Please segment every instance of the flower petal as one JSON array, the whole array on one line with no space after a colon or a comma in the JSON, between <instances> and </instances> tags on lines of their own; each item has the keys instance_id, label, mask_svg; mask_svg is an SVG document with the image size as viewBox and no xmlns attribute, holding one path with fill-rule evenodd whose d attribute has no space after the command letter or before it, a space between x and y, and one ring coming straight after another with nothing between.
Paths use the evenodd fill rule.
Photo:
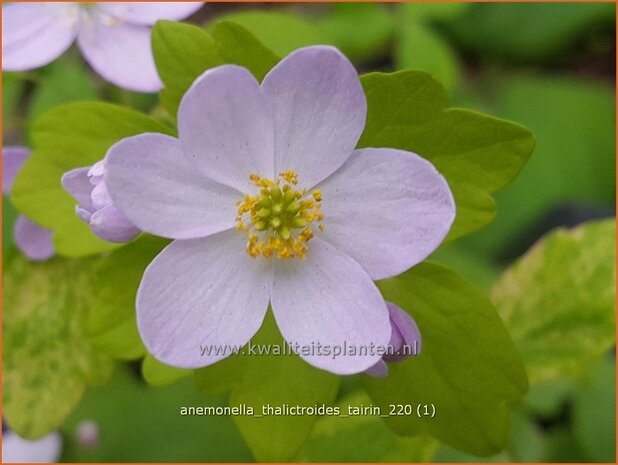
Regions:
<instances>
[{"instance_id":1,"label":"flower petal","mask_svg":"<svg viewBox=\"0 0 618 465\"><path fill-rule=\"evenodd\" d=\"M178 113L179 137L185 153L192 158L204 174L217 181L245 192L253 188L248 177L254 173L267 178L272 178L274 174L272 119L258 83L247 69L233 65L225 65L207 71L194 82L181 101Z\"/></svg>"},{"instance_id":2,"label":"flower petal","mask_svg":"<svg viewBox=\"0 0 618 465\"><path fill-rule=\"evenodd\" d=\"M366 99L355 69L348 59L335 48L326 46L314 46L297 50L286 57L268 73L261 85L273 110L275 138L275 167L278 172L289 169L297 172L303 185L310 187L327 177L343 164L354 149L363 131L366 118Z\"/></svg>"},{"instance_id":3,"label":"flower petal","mask_svg":"<svg viewBox=\"0 0 618 465\"><path fill-rule=\"evenodd\" d=\"M401 273L423 260L440 245L447 234L455 216L455 204L447 182L428 161L413 153L400 150L381 148L356 150L343 167L318 186L322 193L325 230L321 237L352 257L361 264L374 280L390 277Z\"/></svg>"},{"instance_id":4,"label":"flower petal","mask_svg":"<svg viewBox=\"0 0 618 465\"><path fill-rule=\"evenodd\" d=\"M267 310L272 284L271 262L251 259L245 252L245 238L236 231L227 231L207 238L184 241L175 241L161 252L146 269L137 295L137 309L138 327L143 340L150 353L163 362L177 367L192 368L207 366L230 355L231 348L244 345L257 331L261 325Z\"/></svg>"},{"instance_id":5,"label":"flower petal","mask_svg":"<svg viewBox=\"0 0 618 465\"><path fill-rule=\"evenodd\" d=\"M132 23L146 25L153 25L159 20L168 20L177 21L189 17L203 6L205 2L103 2L98 5L105 12L115 17Z\"/></svg>"},{"instance_id":6,"label":"flower petal","mask_svg":"<svg viewBox=\"0 0 618 465\"><path fill-rule=\"evenodd\" d=\"M420 354L421 348L421 335L417 325L413 318L406 312L396 305L387 301L386 303L388 308L392 329L391 339L389 343L397 352L391 355L387 354L382 358L388 362L399 362L411 356Z\"/></svg>"},{"instance_id":7,"label":"flower petal","mask_svg":"<svg viewBox=\"0 0 618 465\"><path fill-rule=\"evenodd\" d=\"M302 262L279 261L274 264L274 282L272 300L273 311L278 325L284 338L290 343L291 347L300 346L300 356L314 366L339 374L350 374L363 371L375 364L382 356L375 351L375 346L385 347L389 342L391 331L386 304L376 286L357 262L320 239L315 238L310 242L307 260ZM317 344L330 347L331 354L318 353ZM303 347L312 347L316 350L307 349L302 353ZM335 356L334 351L341 351L340 355ZM355 350L357 355L351 354L350 350Z\"/></svg>"},{"instance_id":8,"label":"flower petal","mask_svg":"<svg viewBox=\"0 0 618 465\"><path fill-rule=\"evenodd\" d=\"M2 436L2 463L54 463L58 461L60 457L62 449L62 436L56 431L36 440L29 440L21 438L18 434L13 431L5 431Z\"/></svg>"},{"instance_id":9,"label":"flower petal","mask_svg":"<svg viewBox=\"0 0 618 465\"><path fill-rule=\"evenodd\" d=\"M11 191L13 183L24 163L30 155L30 150L23 147L11 146L2 148L2 193L5 195L9 195Z\"/></svg>"},{"instance_id":10,"label":"flower petal","mask_svg":"<svg viewBox=\"0 0 618 465\"><path fill-rule=\"evenodd\" d=\"M364 371L364 373L377 378L385 378L388 374L388 366L384 360L379 360L376 364Z\"/></svg>"},{"instance_id":11,"label":"flower petal","mask_svg":"<svg viewBox=\"0 0 618 465\"><path fill-rule=\"evenodd\" d=\"M34 261L42 261L51 258L55 253L52 241L52 231L45 228L33 222L21 214L16 220L14 227L14 235L16 246L25 256Z\"/></svg>"},{"instance_id":12,"label":"flower petal","mask_svg":"<svg viewBox=\"0 0 618 465\"><path fill-rule=\"evenodd\" d=\"M75 26L78 14L78 7L69 3L39 2L28 3L17 2L2 6L2 70L7 71L25 71L43 66L54 60L70 47L75 38Z\"/></svg>"},{"instance_id":13,"label":"flower petal","mask_svg":"<svg viewBox=\"0 0 618 465\"><path fill-rule=\"evenodd\" d=\"M94 9L87 12L88 17L80 22L77 41L80 49L88 62L97 73L110 82L120 87L139 92L158 92L162 87L162 83L156 71L150 40L150 27L129 24L118 20L98 10Z\"/></svg>"},{"instance_id":14,"label":"flower petal","mask_svg":"<svg viewBox=\"0 0 618 465\"><path fill-rule=\"evenodd\" d=\"M136 227L113 205L110 205L93 212L89 219L89 224L92 231L99 237L109 242L116 243L122 243L131 241L141 233L140 229ZM80 216L80 211L75 212Z\"/></svg>"},{"instance_id":15,"label":"flower petal","mask_svg":"<svg viewBox=\"0 0 618 465\"><path fill-rule=\"evenodd\" d=\"M93 188L88 175L90 168L86 167L82 168L77 168L67 172L62 176L61 181L62 186L78 203L81 208L91 213L94 211L94 206L91 199L91 193Z\"/></svg>"},{"instance_id":16,"label":"flower petal","mask_svg":"<svg viewBox=\"0 0 618 465\"><path fill-rule=\"evenodd\" d=\"M183 153L178 140L161 134L150 133L127 138L115 144L107 153L105 165L105 182L116 207L133 223L141 229L152 234L177 239L185 239L202 237L234 227L236 215L235 201L242 197L241 193L209 179L197 170Z\"/></svg>"}]
</instances>

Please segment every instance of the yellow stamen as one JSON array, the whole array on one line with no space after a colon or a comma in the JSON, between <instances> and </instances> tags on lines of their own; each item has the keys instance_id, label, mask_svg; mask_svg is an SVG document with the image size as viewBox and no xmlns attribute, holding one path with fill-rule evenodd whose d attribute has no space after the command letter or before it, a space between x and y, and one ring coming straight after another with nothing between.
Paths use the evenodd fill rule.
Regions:
<instances>
[{"instance_id":1,"label":"yellow stamen","mask_svg":"<svg viewBox=\"0 0 618 465\"><path fill-rule=\"evenodd\" d=\"M317 222L319 232L325 229L321 223L324 217L321 211L322 194L318 188L308 194L306 189L297 189L298 176L293 170L284 170L275 181L263 178L253 173L249 178L252 183L261 190L257 196L244 195L242 200L235 202L237 208L236 229L240 231L246 231L248 239L246 248L247 254L254 258L263 257L267 259L274 257L281 259L305 259L309 249L307 243L315 236L310 225Z\"/></svg>"}]
</instances>

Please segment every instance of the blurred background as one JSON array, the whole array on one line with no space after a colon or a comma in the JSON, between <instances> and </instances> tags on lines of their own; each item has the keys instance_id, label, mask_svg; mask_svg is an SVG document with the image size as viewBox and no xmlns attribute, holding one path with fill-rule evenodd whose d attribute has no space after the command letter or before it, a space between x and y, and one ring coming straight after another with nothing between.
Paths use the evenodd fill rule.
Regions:
<instances>
[{"instance_id":1,"label":"blurred background","mask_svg":"<svg viewBox=\"0 0 618 465\"><path fill-rule=\"evenodd\" d=\"M440 249L433 258L452 267L483 291L489 291L503 270L547 232L557 226L572 226L591 219L615 216L615 3L434 3L378 4L209 3L188 21L206 25L226 17L243 25L274 51L283 55L300 46L319 43L335 44L354 61L360 72L417 69L430 72L449 90L451 105L471 108L520 123L534 132L538 146L520 177L496 196L499 211L496 220L483 230ZM137 367L126 365L108 386L90 389L61 431L64 439L63 461L202 461L252 462L253 458L230 417L179 417L178 405L226 405L225 397L204 396L188 379L158 390L144 385ZM508 450L491 458L472 457L445 446L438 446L431 460L440 462L477 461L588 462L615 462L615 359L612 351L582 379L562 379L535 385L513 415ZM103 98L156 112L157 96L120 91L91 74L74 49L55 62L36 72L3 75L3 145L28 145L28 130L34 118L52 106L76 100ZM328 437L320 442L313 436L297 456L303 461L383 461L393 438L380 426L370 430L361 424L336 437ZM11 247L14 212L9 202L3 202L4 223L3 247ZM354 395L358 384L353 378L345 380L340 397ZM382 437L381 450L367 444ZM94 434L91 441L84 440L84 429Z\"/></svg>"}]
</instances>

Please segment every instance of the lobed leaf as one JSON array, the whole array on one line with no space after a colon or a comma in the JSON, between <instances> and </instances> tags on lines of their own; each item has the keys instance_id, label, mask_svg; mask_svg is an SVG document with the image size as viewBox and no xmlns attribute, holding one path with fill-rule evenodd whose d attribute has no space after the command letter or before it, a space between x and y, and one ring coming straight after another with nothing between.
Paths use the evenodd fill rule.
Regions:
<instances>
[{"instance_id":1,"label":"lobed leaf","mask_svg":"<svg viewBox=\"0 0 618 465\"><path fill-rule=\"evenodd\" d=\"M503 275L492 291L492 299L524 360L531 383L536 383L564 377L576 377L582 374L592 361L598 359L615 344L616 262L616 227L613 219L591 222L571 230L559 230L550 234L543 239Z\"/></svg>"},{"instance_id":2,"label":"lobed leaf","mask_svg":"<svg viewBox=\"0 0 618 465\"><path fill-rule=\"evenodd\" d=\"M518 175L530 156L534 146L534 138L528 130L514 123L467 110L447 107L447 96L443 87L426 73L414 71L403 71L392 74L372 73L362 76L361 80L367 97L368 105L367 125L359 143L359 147L392 147L411 151L431 161L447 180L454 194L457 207L457 215L448 239L457 238L480 228L492 220L495 214L495 205L489 194L504 187Z\"/></svg>"},{"instance_id":3,"label":"lobed leaf","mask_svg":"<svg viewBox=\"0 0 618 465\"><path fill-rule=\"evenodd\" d=\"M364 381L370 395L376 404L387 412L390 404L435 404L435 418L410 415L388 417L386 421L399 434L410 435L425 432L454 447L476 455L492 455L506 446L508 415L511 405L519 401L527 389L525 371L509 335L488 299L447 268L425 262L396 278L377 283L386 299L394 302L413 316L423 336L423 347L420 355L399 363L389 364L389 376L384 379L366 377Z\"/></svg>"},{"instance_id":4,"label":"lobed leaf","mask_svg":"<svg viewBox=\"0 0 618 465\"><path fill-rule=\"evenodd\" d=\"M17 209L37 223L54 231L54 244L59 255L70 257L86 256L114 249L117 245L106 242L95 236L86 224L75 216L75 201L60 185L62 174L74 168L88 166L103 158L110 146L123 138L146 132L173 133L169 128L153 118L133 110L102 102L79 102L56 107L42 115L34 124L33 133L34 152L24 165L13 186L12 199Z\"/></svg>"},{"instance_id":5,"label":"lobed leaf","mask_svg":"<svg viewBox=\"0 0 618 465\"><path fill-rule=\"evenodd\" d=\"M170 241L160 238L143 235L139 239L112 252L98 261L93 268L93 310L90 314L87 324L88 335L93 345L103 352L116 359L127 360L137 359L145 355L146 351L137 330L135 302L137 292L143 273L147 266Z\"/></svg>"},{"instance_id":6,"label":"lobed leaf","mask_svg":"<svg viewBox=\"0 0 618 465\"><path fill-rule=\"evenodd\" d=\"M15 254L4 268L3 277L3 408L3 415L10 427L23 437L30 439L40 438L60 426L79 401L87 385L100 383L106 380L111 373L112 363L109 358L95 349L87 338L85 327L92 302L88 280L92 265L92 261L55 259L42 263L32 264L21 255Z\"/></svg>"}]
</instances>

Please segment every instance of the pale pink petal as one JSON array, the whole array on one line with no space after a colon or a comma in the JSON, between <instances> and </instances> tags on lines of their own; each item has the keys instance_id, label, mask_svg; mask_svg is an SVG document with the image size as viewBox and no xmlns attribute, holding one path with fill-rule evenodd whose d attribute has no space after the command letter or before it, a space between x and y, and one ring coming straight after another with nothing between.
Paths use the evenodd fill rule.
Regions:
<instances>
[{"instance_id":1,"label":"pale pink petal","mask_svg":"<svg viewBox=\"0 0 618 465\"><path fill-rule=\"evenodd\" d=\"M99 4L99 8L111 15L128 22L144 25L153 25L159 20L168 20L177 21L187 18L201 8L205 2L104 2Z\"/></svg>"},{"instance_id":2,"label":"pale pink petal","mask_svg":"<svg viewBox=\"0 0 618 465\"><path fill-rule=\"evenodd\" d=\"M202 237L234 227L236 216L235 202L243 197L241 193L209 179L196 169L183 152L178 140L162 134L148 133L124 139L112 146L106 157L105 170L105 183L115 205L130 221L143 230L156 235L178 239L185 239Z\"/></svg>"},{"instance_id":3,"label":"pale pink petal","mask_svg":"<svg viewBox=\"0 0 618 465\"><path fill-rule=\"evenodd\" d=\"M206 175L214 180L245 192L252 188L249 177L253 173L263 177L272 178L274 174L272 119L258 83L247 69L233 65L225 65L207 71L192 85L183 98L178 111L178 121L179 137L185 152Z\"/></svg>"},{"instance_id":4,"label":"pale pink petal","mask_svg":"<svg viewBox=\"0 0 618 465\"><path fill-rule=\"evenodd\" d=\"M106 241L114 243L122 243L131 241L140 234L141 230L133 225L114 205L109 205L95 211L87 218L91 229L94 234ZM79 209L76 213L81 217Z\"/></svg>"},{"instance_id":5,"label":"pale pink petal","mask_svg":"<svg viewBox=\"0 0 618 465\"><path fill-rule=\"evenodd\" d=\"M376 286L359 264L324 241L316 238L310 241L307 258L304 262L279 260L274 265L274 281L272 303L275 318L283 336L293 347L297 344L301 347L315 347L309 354L298 353L302 358L316 367L339 374L349 374L361 372L374 365L382 356L375 346L386 347L390 339L391 331L386 304ZM317 344L329 348L333 351L342 351L340 355L318 353ZM355 355L345 348L357 350Z\"/></svg>"},{"instance_id":6,"label":"pale pink petal","mask_svg":"<svg viewBox=\"0 0 618 465\"><path fill-rule=\"evenodd\" d=\"M232 349L242 347L255 334L261 325L267 310L272 284L271 262L252 259L245 251L246 238L236 231L227 231L207 238L174 242L161 252L146 269L137 295L137 315L139 331L149 352L162 362L178 367L193 368L207 366L232 354Z\"/></svg>"},{"instance_id":7,"label":"pale pink petal","mask_svg":"<svg viewBox=\"0 0 618 465\"><path fill-rule=\"evenodd\" d=\"M382 378L386 377L388 374L388 366L384 360L380 360L375 364L363 372L373 377Z\"/></svg>"},{"instance_id":8,"label":"pale pink petal","mask_svg":"<svg viewBox=\"0 0 618 465\"><path fill-rule=\"evenodd\" d=\"M319 236L359 262L374 280L395 276L422 261L439 246L447 234L455 217L455 204L447 182L428 161L413 153L392 149L363 149L355 152L342 168L318 186L322 193L325 232Z\"/></svg>"},{"instance_id":9,"label":"pale pink petal","mask_svg":"<svg viewBox=\"0 0 618 465\"><path fill-rule=\"evenodd\" d=\"M56 253L52 241L52 231L41 226L28 219L27 217L20 215L17 219L14 226L14 237L16 246L25 256L34 261L41 261L49 259Z\"/></svg>"},{"instance_id":10,"label":"pale pink petal","mask_svg":"<svg viewBox=\"0 0 618 465\"><path fill-rule=\"evenodd\" d=\"M70 47L76 36L76 24L78 16L78 5L67 2L62 3L48 2L16 2L2 5L2 71L25 71L43 66L54 60Z\"/></svg>"},{"instance_id":11,"label":"pale pink petal","mask_svg":"<svg viewBox=\"0 0 618 465\"><path fill-rule=\"evenodd\" d=\"M139 92L158 92L162 87L162 83L157 73L153 56L150 38L150 27L130 24L119 20L96 9L86 10L83 18L80 22L77 41L81 51L87 61L97 73L110 82L120 87Z\"/></svg>"},{"instance_id":12,"label":"pale pink petal","mask_svg":"<svg viewBox=\"0 0 618 465\"><path fill-rule=\"evenodd\" d=\"M366 99L355 69L345 56L333 47L315 46L298 50L290 54L271 70L264 79L262 86L274 114L275 148L275 169L279 172L289 169L296 171L304 187L311 187L331 174L344 163L354 149L363 131L366 118Z\"/></svg>"},{"instance_id":13,"label":"pale pink petal","mask_svg":"<svg viewBox=\"0 0 618 465\"><path fill-rule=\"evenodd\" d=\"M59 461L62 450L62 437L59 432L55 431L37 440L28 440L21 437L13 431L5 431L2 436L2 463L55 463Z\"/></svg>"},{"instance_id":14,"label":"pale pink petal","mask_svg":"<svg viewBox=\"0 0 618 465\"><path fill-rule=\"evenodd\" d=\"M422 341L419 329L413 318L406 312L395 304L387 301L387 305L392 329L391 339L389 344L396 353L384 355L383 359L388 362L397 362L402 361L411 356L420 354Z\"/></svg>"},{"instance_id":15,"label":"pale pink petal","mask_svg":"<svg viewBox=\"0 0 618 465\"><path fill-rule=\"evenodd\" d=\"M22 147L15 146L13 147L2 147L2 193L5 195L9 195L11 191L13 183L25 161L27 160L31 153L29 149Z\"/></svg>"},{"instance_id":16,"label":"pale pink petal","mask_svg":"<svg viewBox=\"0 0 618 465\"><path fill-rule=\"evenodd\" d=\"M89 171L88 166L83 168L77 168L67 172L61 177L61 183L63 187L78 203L80 208L89 212L92 213L95 208L92 202L91 195L93 188L88 175Z\"/></svg>"}]
</instances>

